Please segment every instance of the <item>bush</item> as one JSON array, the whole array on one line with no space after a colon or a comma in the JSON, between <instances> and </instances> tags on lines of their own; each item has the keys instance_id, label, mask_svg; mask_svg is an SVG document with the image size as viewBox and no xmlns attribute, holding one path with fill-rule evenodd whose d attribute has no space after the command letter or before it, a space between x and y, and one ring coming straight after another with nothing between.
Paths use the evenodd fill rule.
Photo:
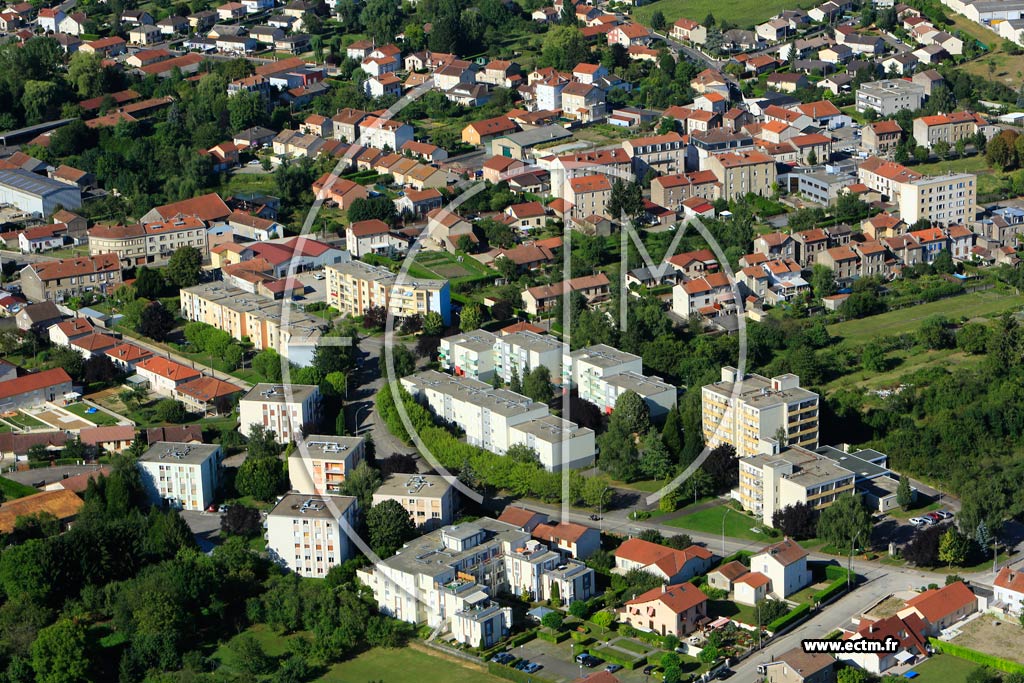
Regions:
<instances>
[{"instance_id":1,"label":"bush","mask_svg":"<svg viewBox=\"0 0 1024 683\"><path fill-rule=\"evenodd\" d=\"M813 596L814 600L819 603L824 603L839 594L845 592L847 584L846 577L837 579L828 586L820 591L816 592Z\"/></svg>"},{"instance_id":2,"label":"bush","mask_svg":"<svg viewBox=\"0 0 1024 683\"><path fill-rule=\"evenodd\" d=\"M937 652L948 654L955 657L979 664L986 665L1007 673L1024 673L1024 664L994 656L933 638L929 638L929 642Z\"/></svg>"},{"instance_id":3,"label":"bush","mask_svg":"<svg viewBox=\"0 0 1024 683\"><path fill-rule=\"evenodd\" d=\"M825 576L830 581L835 581L839 579L845 580L847 578L848 570L840 566L831 564L825 566ZM855 580L856 576L854 575L853 579Z\"/></svg>"},{"instance_id":4,"label":"bush","mask_svg":"<svg viewBox=\"0 0 1024 683\"><path fill-rule=\"evenodd\" d=\"M549 631L541 630L536 633L536 637L545 641L557 644L569 639L571 633L567 631Z\"/></svg>"}]
</instances>

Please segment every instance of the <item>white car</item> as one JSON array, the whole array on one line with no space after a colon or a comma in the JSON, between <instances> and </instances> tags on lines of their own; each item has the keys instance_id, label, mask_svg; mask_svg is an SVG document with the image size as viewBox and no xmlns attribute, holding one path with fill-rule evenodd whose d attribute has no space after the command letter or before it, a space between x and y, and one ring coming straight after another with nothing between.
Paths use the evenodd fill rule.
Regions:
<instances>
[{"instance_id":1,"label":"white car","mask_svg":"<svg viewBox=\"0 0 1024 683\"><path fill-rule=\"evenodd\" d=\"M924 518L918 517L913 517L908 520L911 525L916 526L924 526L929 525L930 521Z\"/></svg>"},{"instance_id":2,"label":"white car","mask_svg":"<svg viewBox=\"0 0 1024 683\"><path fill-rule=\"evenodd\" d=\"M324 280L326 276L322 273L317 273L313 276L315 280Z\"/></svg>"}]
</instances>

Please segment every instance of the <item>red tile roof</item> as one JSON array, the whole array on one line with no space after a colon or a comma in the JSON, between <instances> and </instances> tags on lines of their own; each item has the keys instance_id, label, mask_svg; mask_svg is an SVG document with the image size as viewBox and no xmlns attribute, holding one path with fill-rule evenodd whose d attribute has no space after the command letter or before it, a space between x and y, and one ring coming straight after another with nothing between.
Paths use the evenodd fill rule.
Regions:
<instances>
[{"instance_id":1,"label":"red tile roof","mask_svg":"<svg viewBox=\"0 0 1024 683\"><path fill-rule=\"evenodd\" d=\"M109 426L100 426L82 429L79 434L82 443L89 445L98 445L110 442L129 441L133 441L136 435L134 426L130 425L111 425Z\"/></svg>"},{"instance_id":2,"label":"red tile roof","mask_svg":"<svg viewBox=\"0 0 1024 683\"><path fill-rule=\"evenodd\" d=\"M684 583L663 587L657 587L640 595L626 603L627 605L640 604L655 601L660 601L674 613L681 614L707 601L706 595L697 587L689 583Z\"/></svg>"},{"instance_id":3,"label":"red tile roof","mask_svg":"<svg viewBox=\"0 0 1024 683\"><path fill-rule=\"evenodd\" d=\"M136 368L141 369L166 378L176 382L181 382L200 377L201 373L193 369L171 360L158 356L154 356L139 363Z\"/></svg>"},{"instance_id":4,"label":"red tile roof","mask_svg":"<svg viewBox=\"0 0 1024 683\"><path fill-rule=\"evenodd\" d=\"M796 541L787 538L782 541L768 546L759 551L758 555L767 553L783 566L787 566L803 558L807 557L808 552L801 547Z\"/></svg>"},{"instance_id":5,"label":"red tile roof","mask_svg":"<svg viewBox=\"0 0 1024 683\"><path fill-rule=\"evenodd\" d=\"M906 601L906 607L915 609L924 619L933 624L937 624L947 617L977 602L977 596L961 581L957 581L941 588L927 590Z\"/></svg>"},{"instance_id":6,"label":"red tile roof","mask_svg":"<svg viewBox=\"0 0 1024 683\"><path fill-rule=\"evenodd\" d=\"M64 383L71 384L71 378L63 368L56 368L22 376L11 380L0 382L0 399L7 399L34 391L45 389Z\"/></svg>"},{"instance_id":7,"label":"red tile roof","mask_svg":"<svg viewBox=\"0 0 1024 683\"><path fill-rule=\"evenodd\" d=\"M682 571L686 564L693 560L711 560L712 554L704 548L694 545L682 550L678 550L637 538L633 538L624 542L614 553L615 557L620 558L646 566L656 566L664 572L670 578Z\"/></svg>"},{"instance_id":8,"label":"red tile roof","mask_svg":"<svg viewBox=\"0 0 1024 683\"><path fill-rule=\"evenodd\" d=\"M93 274L120 271L120 264L115 254L101 254L95 256L61 259L36 263L31 266L40 280L44 281Z\"/></svg>"},{"instance_id":9,"label":"red tile roof","mask_svg":"<svg viewBox=\"0 0 1024 683\"><path fill-rule=\"evenodd\" d=\"M498 521L504 522L517 527L523 528L538 516L543 516L538 513L516 506L511 505L506 507L498 518Z\"/></svg>"}]
</instances>

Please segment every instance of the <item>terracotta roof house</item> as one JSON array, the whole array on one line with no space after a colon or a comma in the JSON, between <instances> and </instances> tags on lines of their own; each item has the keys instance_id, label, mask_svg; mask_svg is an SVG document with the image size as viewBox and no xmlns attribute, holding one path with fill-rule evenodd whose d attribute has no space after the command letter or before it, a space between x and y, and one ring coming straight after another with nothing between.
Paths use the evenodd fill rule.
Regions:
<instances>
[{"instance_id":1,"label":"terracotta roof house","mask_svg":"<svg viewBox=\"0 0 1024 683\"><path fill-rule=\"evenodd\" d=\"M129 447L136 437L135 427L131 425L108 425L82 429L79 434L82 443L102 451L111 451L119 453Z\"/></svg>"},{"instance_id":2,"label":"terracotta roof house","mask_svg":"<svg viewBox=\"0 0 1024 683\"><path fill-rule=\"evenodd\" d=\"M176 386L173 393L175 398L183 402L191 411L211 415L216 415L230 412L232 408L233 398L242 393L243 389L233 384L206 375Z\"/></svg>"},{"instance_id":3,"label":"terracotta roof house","mask_svg":"<svg viewBox=\"0 0 1024 683\"><path fill-rule=\"evenodd\" d=\"M694 545L682 550L678 550L637 538L633 538L626 541L614 551L616 572L625 573L633 569L640 569L657 575L668 583L687 581L693 577L706 572L710 566L713 554L702 547Z\"/></svg>"},{"instance_id":4,"label":"terracotta roof house","mask_svg":"<svg viewBox=\"0 0 1024 683\"><path fill-rule=\"evenodd\" d=\"M225 219L231 214L231 210L216 192L156 207L143 215L140 222L145 223L167 221L179 215L190 216L195 216L206 222L212 222Z\"/></svg>"},{"instance_id":5,"label":"terracotta roof house","mask_svg":"<svg viewBox=\"0 0 1024 683\"><path fill-rule=\"evenodd\" d=\"M906 607L896 614L905 619L908 615L915 614L929 624L929 634L936 635L978 610L978 598L963 581L957 581L940 588L927 590L906 601Z\"/></svg>"},{"instance_id":6,"label":"terracotta roof house","mask_svg":"<svg viewBox=\"0 0 1024 683\"><path fill-rule=\"evenodd\" d=\"M619 621L628 624L638 629L663 635L674 635L681 638L693 632L707 618L707 597L700 589L688 582L673 585L657 587L628 601L619 613Z\"/></svg>"},{"instance_id":7,"label":"terracotta roof house","mask_svg":"<svg viewBox=\"0 0 1024 683\"><path fill-rule=\"evenodd\" d=\"M876 621L862 619L855 632L847 633L844 639L851 640L869 639L883 641L889 638L894 638L898 644L895 651L872 653L846 653L838 655L838 659L854 664L874 674L881 674L898 665L911 665L927 657L928 624L914 613L904 618L895 615Z\"/></svg>"},{"instance_id":8,"label":"terracotta roof house","mask_svg":"<svg viewBox=\"0 0 1024 683\"><path fill-rule=\"evenodd\" d=\"M543 523L536 526L531 533L534 538L550 545L553 549L561 551L578 560L585 561L599 549L601 544L600 534L597 529L574 523L560 522L558 523Z\"/></svg>"},{"instance_id":9,"label":"terracotta roof house","mask_svg":"<svg viewBox=\"0 0 1024 683\"><path fill-rule=\"evenodd\" d=\"M9 501L0 506L0 532L9 533L14 530L16 519L23 516L44 513L48 513L57 518L62 528L67 528L75 518L84 505L84 501L74 492L65 490L48 491Z\"/></svg>"},{"instance_id":10,"label":"terracotta roof house","mask_svg":"<svg viewBox=\"0 0 1024 683\"><path fill-rule=\"evenodd\" d=\"M510 524L530 533L539 525L547 522L548 518L546 514L536 512L517 506L511 505L506 507L498 518L498 521L504 522Z\"/></svg>"}]
</instances>

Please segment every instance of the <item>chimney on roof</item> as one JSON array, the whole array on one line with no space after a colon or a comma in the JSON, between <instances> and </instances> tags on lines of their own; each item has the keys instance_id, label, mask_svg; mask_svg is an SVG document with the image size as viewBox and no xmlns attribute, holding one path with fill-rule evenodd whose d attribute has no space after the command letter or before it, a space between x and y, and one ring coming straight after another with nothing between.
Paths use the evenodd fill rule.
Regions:
<instances>
[{"instance_id":1,"label":"chimney on roof","mask_svg":"<svg viewBox=\"0 0 1024 683\"><path fill-rule=\"evenodd\" d=\"M661 590L662 594L663 594L667 592L667 588L666 584L663 583L661 587L663 589Z\"/></svg>"}]
</instances>

